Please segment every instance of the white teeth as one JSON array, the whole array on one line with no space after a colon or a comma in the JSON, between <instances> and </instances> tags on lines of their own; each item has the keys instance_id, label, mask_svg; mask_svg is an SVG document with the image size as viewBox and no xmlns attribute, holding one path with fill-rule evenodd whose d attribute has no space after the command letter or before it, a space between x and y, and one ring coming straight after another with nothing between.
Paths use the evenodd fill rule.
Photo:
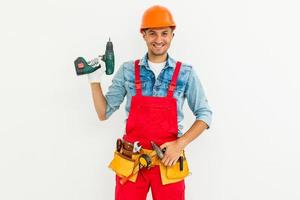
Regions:
<instances>
[{"instance_id":1,"label":"white teeth","mask_svg":"<svg viewBox=\"0 0 300 200\"><path fill-rule=\"evenodd\" d=\"M154 44L154 47L160 48L164 45L160 44L161 45Z\"/></svg>"}]
</instances>

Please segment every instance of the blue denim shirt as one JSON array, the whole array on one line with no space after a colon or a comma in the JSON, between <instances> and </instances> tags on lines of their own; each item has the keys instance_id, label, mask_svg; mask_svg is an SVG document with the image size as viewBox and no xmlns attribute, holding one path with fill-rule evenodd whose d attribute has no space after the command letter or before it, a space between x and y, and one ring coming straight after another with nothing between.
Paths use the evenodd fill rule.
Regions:
<instances>
[{"instance_id":1,"label":"blue denim shirt","mask_svg":"<svg viewBox=\"0 0 300 200\"><path fill-rule=\"evenodd\" d=\"M176 88L174 92L174 96L177 100L178 124L179 131L178 136L182 135L183 126L181 123L184 117L183 111L182 110L185 98L186 99L190 108L197 120L203 120L209 127L212 119L212 112L209 106L201 83L196 73L191 66L184 63L182 64L178 78ZM130 110L131 99L136 93L134 79L135 81L134 65L134 61L130 61L122 64L116 73L109 88L105 96L107 101L106 114L106 118L109 118L120 106L126 95L126 104L125 108L127 117ZM168 55L166 64L156 79L154 74L148 65L148 59L147 54L140 60L140 75L142 83L142 94L145 96L156 96L163 97L167 95L168 86L171 80L177 62Z\"/></svg>"}]
</instances>

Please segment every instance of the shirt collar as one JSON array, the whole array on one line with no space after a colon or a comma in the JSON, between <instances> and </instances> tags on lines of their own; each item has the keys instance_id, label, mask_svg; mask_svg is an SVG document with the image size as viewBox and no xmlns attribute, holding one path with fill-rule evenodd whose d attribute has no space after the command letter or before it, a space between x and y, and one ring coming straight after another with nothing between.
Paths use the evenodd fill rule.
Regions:
<instances>
[{"instance_id":1,"label":"shirt collar","mask_svg":"<svg viewBox=\"0 0 300 200\"><path fill-rule=\"evenodd\" d=\"M165 67L163 69L170 67L171 67L175 68L176 62L173 58L168 55L170 54L167 54L167 58ZM147 60L148 62L148 53L146 53L140 61L139 64L140 66L144 66L145 68L150 70L149 66Z\"/></svg>"}]
</instances>

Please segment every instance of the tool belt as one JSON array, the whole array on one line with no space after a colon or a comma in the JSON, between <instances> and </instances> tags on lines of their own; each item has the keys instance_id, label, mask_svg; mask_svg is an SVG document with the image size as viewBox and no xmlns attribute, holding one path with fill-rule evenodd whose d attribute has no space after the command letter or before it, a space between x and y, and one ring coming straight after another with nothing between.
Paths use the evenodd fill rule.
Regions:
<instances>
[{"instance_id":1,"label":"tool belt","mask_svg":"<svg viewBox=\"0 0 300 200\"><path fill-rule=\"evenodd\" d=\"M139 170L144 169L150 169L151 167L158 166L160 167L161 180L163 185L180 181L190 174L189 173L188 163L186 159L184 151L179 159L176 164L170 167L162 164L159 158L154 150L140 148L139 152L133 152L134 146L132 143L127 142L123 140L121 144L117 142L117 147L114 153L114 159L110 162L109 166L121 179L121 185L128 181L135 182L138 174Z\"/></svg>"}]
</instances>

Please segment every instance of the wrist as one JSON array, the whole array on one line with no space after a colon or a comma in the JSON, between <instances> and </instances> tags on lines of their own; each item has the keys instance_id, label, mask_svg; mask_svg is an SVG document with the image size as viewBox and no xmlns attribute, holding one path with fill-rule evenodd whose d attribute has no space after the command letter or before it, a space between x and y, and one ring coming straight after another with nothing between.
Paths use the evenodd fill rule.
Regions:
<instances>
[{"instance_id":1,"label":"wrist","mask_svg":"<svg viewBox=\"0 0 300 200\"><path fill-rule=\"evenodd\" d=\"M102 68L99 69L91 73L87 74L88 78L88 82L91 83L101 83L101 82L104 72Z\"/></svg>"},{"instance_id":2,"label":"wrist","mask_svg":"<svg viewBox=\"0 0 300 200\"><path fill-rule=\"evenodd\" d=\"M185 149L188 144L188 143L184 137L183 136L177 139L178 145L179 145L181 149Z\"/></svg>"}]
</instances>

